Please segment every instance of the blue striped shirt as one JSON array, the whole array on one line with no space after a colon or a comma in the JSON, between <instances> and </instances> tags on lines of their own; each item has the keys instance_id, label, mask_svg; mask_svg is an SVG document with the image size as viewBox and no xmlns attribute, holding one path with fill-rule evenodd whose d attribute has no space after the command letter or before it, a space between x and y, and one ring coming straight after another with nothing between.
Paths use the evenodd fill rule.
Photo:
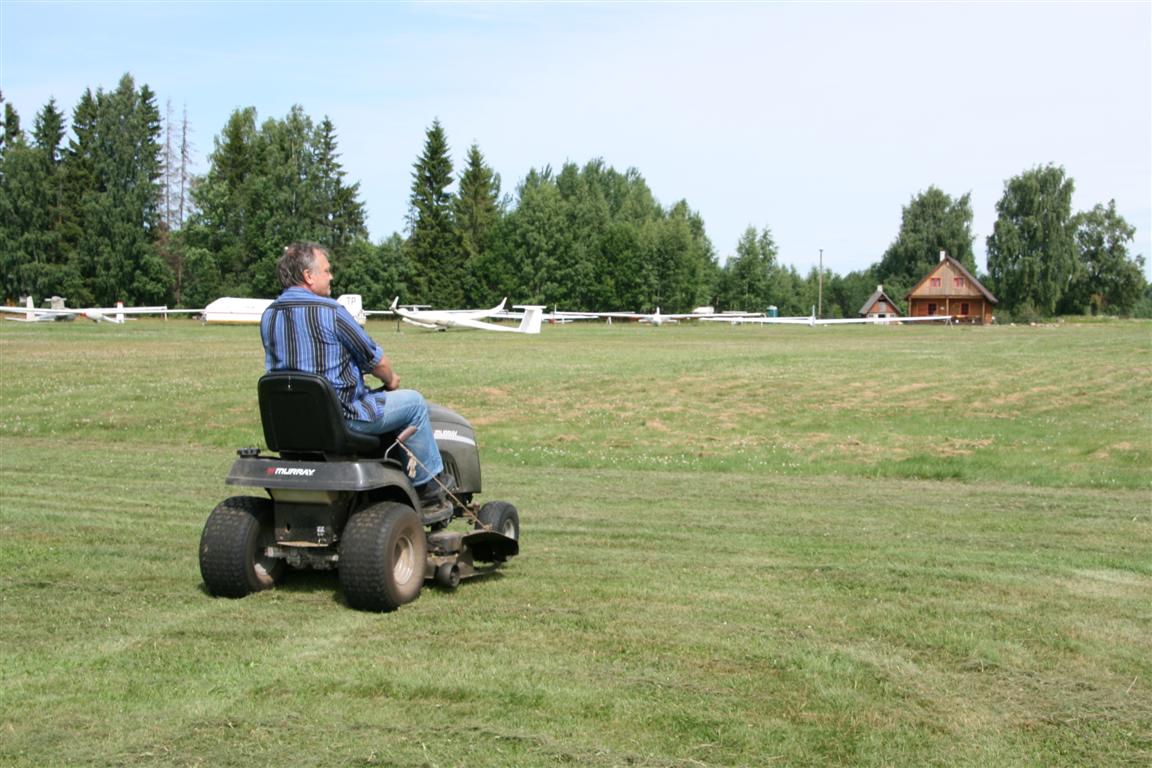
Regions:
<instances>
[{"instance_id":1,"label":"blue striped shirt","mask_svg":"<svg viewBox=\"0 0 1152 768\"><path fill-rule=\"evenodd\" d=\"M333 386L343 406L346 419L375 420L383 413L384 392L370 393L362 376L375 368L385 353L355 321L345 307L332 299L319 296L304 288L292 287L284 291L263 313L260 324L261 336L265 350L265 367L268 372L285 371L300 371L324 376Z\"/></svg>"}]
</instances>

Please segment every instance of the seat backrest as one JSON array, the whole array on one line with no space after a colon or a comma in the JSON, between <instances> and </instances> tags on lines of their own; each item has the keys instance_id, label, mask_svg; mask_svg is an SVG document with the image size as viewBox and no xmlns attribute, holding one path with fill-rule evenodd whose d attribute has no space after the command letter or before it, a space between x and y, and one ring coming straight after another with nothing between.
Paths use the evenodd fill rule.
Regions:
<instances>
[{"instance_id":1,"label":"seat backrest","mask_svg":"<svg viewBox=\"0 0 1152 768\"><path fill-rule=\"evenodd\" d=\"M269 449L282 453L316 453L328 456L346 456L370 454L379 450L380 442L379 437L353 431L347 426L340 401L330 383L322 376L299 372L276 372L263 375L257 384L261 417L265 439Z\"/></svg>"}]
</instances>

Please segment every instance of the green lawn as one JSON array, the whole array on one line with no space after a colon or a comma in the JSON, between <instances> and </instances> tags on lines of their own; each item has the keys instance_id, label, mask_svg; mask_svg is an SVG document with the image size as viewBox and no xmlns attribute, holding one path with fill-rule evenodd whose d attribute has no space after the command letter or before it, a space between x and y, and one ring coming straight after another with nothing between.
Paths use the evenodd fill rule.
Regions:
<instances>
[{"instance_id":1,"label":"green lawn","mask_svg":"<svg viewBox=\"0 0 1152 768\"><path fill-rule=\"evenodd\" d=\"M263 359L256 328L154 320L124 325L0 323L0 765L40 766L1144 766L1152 762L1152 324L1131 322L1025 327L776 328L629 324L546 327L541 336L423 332L370 323L408 385L472 418L481 439L485 498L515 502L523 521L522 553L497 575L446 591L429 586L416 602L383 616L344 607L333 573L292 573L283 587L236 601L206 596L196 566L200 530L213 505L233 492L222 483L237 447L262 442L254 392Z\"/></svg>"}]
</instances>

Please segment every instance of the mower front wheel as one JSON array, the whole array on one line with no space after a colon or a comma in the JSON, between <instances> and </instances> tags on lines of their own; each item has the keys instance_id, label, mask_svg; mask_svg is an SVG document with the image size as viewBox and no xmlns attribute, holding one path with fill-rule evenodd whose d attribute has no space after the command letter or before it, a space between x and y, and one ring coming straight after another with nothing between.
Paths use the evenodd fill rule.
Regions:
<instances>
[{"instance_id":1,"label":"mower front wheel","mask_svg":"<svg viewBox=\"0 0 1152 768\"><path fill-rule=\"evenodd\" d=\"M416 599L421 592L427 556L426 536L419 514L410 507L394 502L383 502L366 507L352 515L345 527L339 550L339 579L349 606L362 610L387 612Z\"/></svg>"},{"instance_id":2,"label":"mower front wheel","mask_svg":"<svg viewBox=\"0 0 1152 768\"><path fill-rule=\"evenodd\" d=\"M202 578L210 594L219 597L239 598L254 592L271 588L280 580L285 565L282 560L266 556L263 552L264 539L271 535L273 516L273 502L267 498L238 496L223 500L211 513L203 530L200 544L199 559Z\"/></svg>"},{"instance_id":3,"label":"mower front wheel","mask_svg":"<svg viewBox=\"0 0 1152 768\"><path fill-rule=\"evenodd\" d=\"M519 540L520 532L520 522L517 509L510 503L503 501L489 501L482 506L478 512L476 528L490 530L514 540Z\"/></svg>"},{"instance_id":4,"label":"mower front wheel","mask_svg":"<svg viewBox=\"0 0 1152 768\"><path fill-rule=\"evenodd\" d=\"M448 589L454 589L458 587L461 578L459 565L455 563L443 563L436 569L435 578L437 583Z\"/></svg>"}]
</instances>

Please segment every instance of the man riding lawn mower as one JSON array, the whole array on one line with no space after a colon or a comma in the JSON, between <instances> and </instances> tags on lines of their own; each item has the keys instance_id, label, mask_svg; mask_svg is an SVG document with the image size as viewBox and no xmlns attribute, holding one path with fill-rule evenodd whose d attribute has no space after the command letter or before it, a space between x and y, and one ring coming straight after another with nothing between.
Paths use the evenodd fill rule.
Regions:
<instances>
[{"instance_id":1,"label":"man riding lawn mower","mask_svg":"<svg viewBox=\"0 0 1152 768\"><path fill-rule=\"evenodd\" d=\"M259 380L258 392L265 442L280 457L264 456L256 449L241 449L226 483L264 488L270 498L243 496L226 499L210 515L200 541L200 566L206 587L212 595L238 597L276 584L285 567L336 568L348 603L359 609L389 611L418 597L425 577L454 588L462 578L486 572L518 553L519 517L513 505L495 500L477 508L471 498L481 491L479 457L471 424L450 409L428 405L414 390L398 390L398 379L382 350L329 295L331 276L326 251L312 242L289 245L277 266L286 291L265 311L261 324L268 373ZM385 383L379 390L368 390L362 378L369 372ZM449 530L450 522L466 517L473 529L463 532Z\"/></svg>"}]
</instances>

